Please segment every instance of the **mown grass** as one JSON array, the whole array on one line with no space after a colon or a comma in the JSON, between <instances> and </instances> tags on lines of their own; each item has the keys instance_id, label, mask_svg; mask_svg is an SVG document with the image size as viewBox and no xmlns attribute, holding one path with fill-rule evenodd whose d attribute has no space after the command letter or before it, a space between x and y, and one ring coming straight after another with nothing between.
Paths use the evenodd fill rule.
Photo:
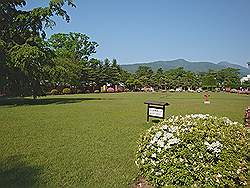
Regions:
<instances>
[{"instance_id":1,"label":"mown grass","mask_svg":"<svg viewBox=\"0 0 250 188\"><path fill-rule=\"evenodd\" d=\"M207 113L219 116L226 116L235 121L243 122L244 109L250 104L250 100L249 96L243 95L219 93L210 93L211 105L203 105L203 94L193 93L120 93L118 94L93 94L58 96L51 96L40 99L36 101L28 98L22 99L0 99L0 187L13 186L34 186L39 185L58 186L105 187L127 187L131 185L138 172L134 162L137 140L141 132L152 125L146 123L146 107L143 103L147 99L165 101L170 103L166 111L166 115L194 113Z\"/></svg>"}]
</instances>

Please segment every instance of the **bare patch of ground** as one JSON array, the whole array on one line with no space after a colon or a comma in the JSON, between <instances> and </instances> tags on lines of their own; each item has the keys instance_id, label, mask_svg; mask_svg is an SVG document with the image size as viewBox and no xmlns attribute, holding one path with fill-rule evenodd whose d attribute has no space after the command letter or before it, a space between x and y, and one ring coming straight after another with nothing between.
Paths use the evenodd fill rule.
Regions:
<instances>
[{"instance_id":1,"label":"bare patch of ground","mask_svg":"<svg viewBox=\"0 0 250 188\"><path fill-rule=\"evenodd\" d=\"M143 177L139 177L136 181L136 182L132 184L132 188L155 188L149 184Z\"/></svg>"}]
</instances>

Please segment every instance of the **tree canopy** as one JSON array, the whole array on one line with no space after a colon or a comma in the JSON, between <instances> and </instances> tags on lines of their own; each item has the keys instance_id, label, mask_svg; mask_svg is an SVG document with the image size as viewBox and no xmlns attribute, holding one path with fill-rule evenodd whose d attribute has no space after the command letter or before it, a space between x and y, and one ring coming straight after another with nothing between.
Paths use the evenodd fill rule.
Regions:
<instances>
[{"instance_id":1,"label":"tree canopy","mask_svg":"<svg viewBox=\"0 0 250 188\"><path fill-rule=\"evenodd\" d=\"M46 66L50 64L51 51L43 44L46 34L44 29L48 27L52 27L56 24L52 19L53 15L60 16L68 22L70 20L69 16L63 7L67 3L69 6L76 7L72 0L50 0L48 7L40 7L29 10L22 10L21 8L25 6L27 2L26 0L2 0L0 3L0 68L0 79L1 81L0 86L4 87L0 89L6 93L10 93L14 95L25 95L30 92L34 97L34 98L42 93L42 83L44 80Z\"/></svg>"}]
</instances>

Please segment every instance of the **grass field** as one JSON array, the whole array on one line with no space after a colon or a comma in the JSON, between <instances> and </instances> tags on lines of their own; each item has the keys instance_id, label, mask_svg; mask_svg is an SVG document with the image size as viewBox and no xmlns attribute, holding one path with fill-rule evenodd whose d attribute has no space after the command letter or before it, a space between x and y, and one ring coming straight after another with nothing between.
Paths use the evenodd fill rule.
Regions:
<instances>
[{"instance_id":1,"label":"grass field","mask_svg":"<svg viewBox=\"0 0 250 188\"><path fill-rule=\"evenodd\" d=\"M203 94L193 93L120 93L118 94L93 94L58 96L51 96L42 98L35 102L31 99L0 99L0 187L11 186L31 186L41 184L45 184L49 186L67 186L96 187L128 187L136 177L138 172L134 162L137 140L140 133L150 127L151 124L145 123L146 119L146 107L143 103L147 99L165 101L170 103L166 111L166 115L194 113L207 113L219 116L226 116L235 121L243 122L244 109L250 104L250 96L233 94L217 93L210 93L211 105L203 105Z\"/></svg>"}]
</instances>

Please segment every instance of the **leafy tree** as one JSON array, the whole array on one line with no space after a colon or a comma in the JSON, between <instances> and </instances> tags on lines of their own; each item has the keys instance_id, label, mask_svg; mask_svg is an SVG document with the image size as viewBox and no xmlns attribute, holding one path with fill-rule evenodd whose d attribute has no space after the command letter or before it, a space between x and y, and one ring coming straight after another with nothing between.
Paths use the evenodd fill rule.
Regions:
<instances>
[{"instance_id":1,"label":"leafy tree","mask_svg":"<svg viewBox=\"0 0 250 188\"><path fill-rule=\"evenodd\" d=\"M72 0L50 0L48 7L40 7L27 11L20 9L26 5L27 0L2 0L0 3L0 60L1 72L0 70L1 87L5 82L5 87L0 88L0 90L8 91L8 94L26 95L30 90L34 98L42 93L42 86L44 79L44 71L49 63L44 61L49 59L50 53L48 49L44 48L44 44L45 32L44 28L52 27L56 24L51 18L55 15L59 16L69 22L69 17L67 13L62 7L66 4L74 7L75 6Z\"/></svg>"},{"instance_id":2,"label":"leafy tree","mask_svg":"<svg viewBox=\"0 0 250 188\"><path fill-rule=\"evenodd\" d=\"M30 88L23 94L30 94L34 96L34 98L35 98L42 93L43 93L42 88L39 86L45 84L45 76L46 66L48 66L50 61L47 52L41 48L37 46L32 46L28 44L24 44L22 45L16 45L11 49L10 54L10 59L9 63L11 67L12 67L18 72L22 73L25 79L23 81L27 88Z\"/></svg>"},{"instance_id":3,"label":"leafy tree","mask_svg":"<svg viewBox=\"0 0 250 188\"><path fill-rule=\"evenodd\" d=\"M149 77L153 75L153 72L151 68L147 66L142 66L144 65L140 66L139 66L135 73L136 77L139 78L145 76L145 77Z\"/></svg>"},{"instance_id":4,"label":"leafy tree","mask_svg":"<svg viewBox=\"0 0 250 188\"><path fill-rule=\"evenodd\" d=\"M111 64L111 68L112 76L111 74L112 82L111 80L112 84L118 85L121 80L121 69L119 65L118 64L116 59L113 59Z\"/></svg>"},{"instance_id":5,"label":"leafy tree","mask_svg":"<svg viewBox=\"0 0 250 188\"><path fill-rule=\"evenodd\" d=\"M219 83L221 87L225 87L236 88L240 86L240 76L239 69L230 68L226 68L224 69L223 69L217 72L217 77L218 83Z\"/></svg>"},{"instance_id":6,"label":"leafy tree","mask_svg":"<svg viewBox=\"0 0 250 188\"><path fill-rule=\"evenodd\" d=\"M102 72L103 66L100 60L92 58L84 63L84 66L81 79L82 83L85 87L91 86L92 87L92 91L94 91L96 87L100 88L104 81L103 81L101 76Z\"/></svg>"},{"instance_id":7,"label":"leafy tree","mask_svg":"<svg viewBox=\"0 0 250 188\"><path fill-rule=\"evenodd\" d=\"M89 37L85 34L77 33L70 32L69 34L61 33L55 34L50 37L49 41L49 45L55 52L57 56L62 57L69 58L77 61L84 60L88 60L89 56L94 53L96 52L96 48L99 45L95 42L89 41Z\"/></svg>"},{"instance_id":8,"label":"leafy tree","mask_svg":"<svg viewBox=\"0 0 250 188\"><path fill-rule=\"evenodd\" d=\"M218 86L217 77L217 72L210 70L209 72L202 77L202 86L203 88L212 90Z\"/></svg>"},{"instance_id":9,"label":"leafy tree","mask_svg":"<svg viewBox=\"0 0 250 188\"><path fill-rule=\"evenodd\" d=\"M139 66L136 72L135 73L136 78L138 79L138 83L141 83L136 85L140 86L138 85L142 84L144 86L148 86L152 84L153 81L151 77L153 76L153 71L150 67L146 66Z\"/></svg>"},{"instance_id":10,"label":"leafy tree","mask_svg":"<svg viewBox=\"0 0 250 188\"><path fill-rule=\"evenodd\" d=\"M69 34L61 33L55 34L50 37L48 41L48 45L53 51L55 55L54 62L54 66L50 72L51 79L54 85L63 85L67 84L80 87L82 85L96 85L93 80L95 78L97 83L98 76L93 76L93 71L98 71L92 66L96 64L96 61L92 59L92 60L88 62L89 56L95 53L95 48L99 45L95 42L90 41L88 36L84 34L70 32Z\"/></svg>"}]
</instances>

